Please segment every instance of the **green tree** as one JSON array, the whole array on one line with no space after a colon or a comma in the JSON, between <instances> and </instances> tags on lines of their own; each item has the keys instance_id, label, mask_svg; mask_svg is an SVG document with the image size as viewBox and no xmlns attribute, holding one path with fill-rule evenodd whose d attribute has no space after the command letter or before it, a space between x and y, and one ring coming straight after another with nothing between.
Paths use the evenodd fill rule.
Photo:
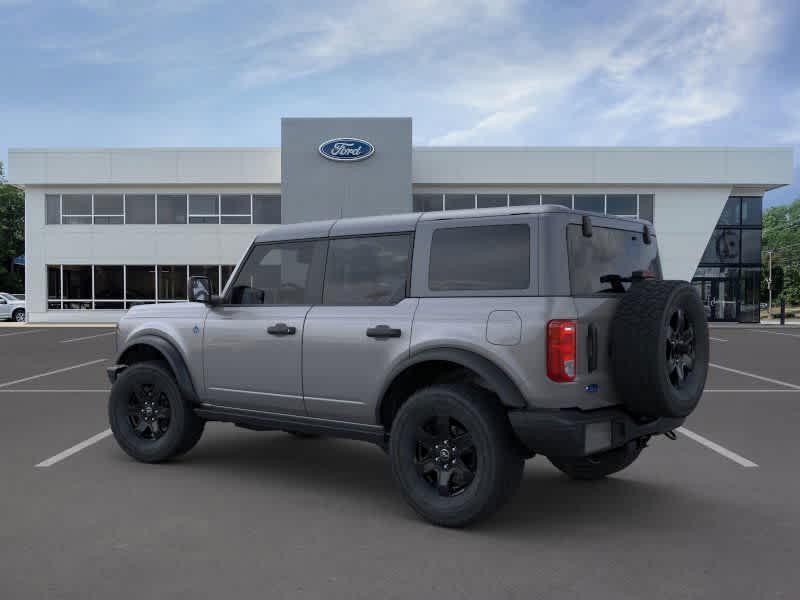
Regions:
<instances>
[{"instance_id":1,"label":"green tree","mask_svg":"<svg viewBox=\"0 0 800 600\"><path fill-rule=\"evenodd\" d=\"M800 197L791 204L769 208L764 214L762 237L762 300L767 301L767 279L769 275L769 255L768 251L772 251L773 303L783 295L788 303L794 305L800 304Z\"/></svg>"},{"instance_id":2,"label":"green tree","mask_svg":"<svg viewBox=\"0 0 800 600\"><path fill-rule=\"evenodd\" d=\"M14 266L14 258L24 253L24 192L15 186L8 184L5 178L3 165L0 161L0 290L12 293L20 293L24 291L24 279L22 269Z\"/></svg>"}]
</instances>

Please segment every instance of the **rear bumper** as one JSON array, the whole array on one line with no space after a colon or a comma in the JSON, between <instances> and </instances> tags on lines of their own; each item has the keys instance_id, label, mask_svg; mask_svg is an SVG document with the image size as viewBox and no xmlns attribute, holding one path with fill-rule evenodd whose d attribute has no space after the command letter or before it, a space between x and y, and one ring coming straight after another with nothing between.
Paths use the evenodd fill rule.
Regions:
<instances>
[{"instance_id":1,"label":"rear bumper","mask_svg":"<svg viewBox=\"0 0 800 600\"><path fill-rule=\"evenodd\" d=\"M511 424L520 441L532 452L548 456L586 456L619 447L634 439L669 432L682 425L685 419L664 417L644 422L637 421L620 408L608 408L584 412L576 409L560 410L513 410L508 413Z\"/></svg>"}]
</instances>

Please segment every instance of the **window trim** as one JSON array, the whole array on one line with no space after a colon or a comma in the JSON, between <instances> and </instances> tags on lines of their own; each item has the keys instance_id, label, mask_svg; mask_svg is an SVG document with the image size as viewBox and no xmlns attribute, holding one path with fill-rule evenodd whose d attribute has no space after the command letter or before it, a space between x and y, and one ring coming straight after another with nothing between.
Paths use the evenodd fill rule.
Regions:
<instances>
[{"instance_id":1,"label":"window trim","mask_svg":"<svg viewBox=\"0 0 800 600\"><path fill-rule=\"evenodd\" d=\"M472 223L462 219L420 221L416 229L412 263L411 284L410 297L452 298L475 297L532 297L539 296L539 229L538 224L540 216L534 213L502 215L481 218L480 222ZM529 259L530 279L528 288L517 290L451 290L445 291L431 290L428 286L430 254L433 234L436 230L446 228L461 228L467 226L508 225L523 224L528 225L530 232L530 254Z\"/></svg>"},{"instance_id":2,"label":"window trim","mask_svg":"<svg viewBox=\"0 0 800 600\"><path fill-rule=\"evenodd\" d=\"M321 268L321 278L319 290L319 302L313 302L301 304L235 304L231 302L231 298L233 290L233 286L228 289L227 281L225 285L225 294L220 296L220 307L278 307L301 306L316 306L321 305L324 284L324 280L327 264L327 256L330 238L328 237L317 237L315 238L307 238L280 240L275 240L267 242L253 243L235 267L230 275L229 282L235 282L244 266L257 247L282 245L292 243L302 243L306 242L310 243L325 242L326 245L324 255L323 264ZM313 262L310 268L313 271ZM220 277L221 275L221 264L220 266Z\"/></svg>"},{"instance_id":3,"label":"window trim","mask_svg":"<svg viewBox=\"0 0 800 600\"><path fill-rule=\"evenodd\" d=\"M396 306L401 302L411 297L411 283L413 275L413 265L415 246L415 231L395 231L393 232L385 232L370 234L356 234L336 236L327 238L329 243L328 244L325 259L325 267L323 271L322 289L320 306L341 307L379 307ZM332 244L335 240L370 238L396 236L402 236L400 235L408 236L409 248L407 266L406 280L404 288L404 297L394 303L388 304L357 304L325 303L325 287L328 265L330 261L330 255Z\"/></svg>"}]
</instances>

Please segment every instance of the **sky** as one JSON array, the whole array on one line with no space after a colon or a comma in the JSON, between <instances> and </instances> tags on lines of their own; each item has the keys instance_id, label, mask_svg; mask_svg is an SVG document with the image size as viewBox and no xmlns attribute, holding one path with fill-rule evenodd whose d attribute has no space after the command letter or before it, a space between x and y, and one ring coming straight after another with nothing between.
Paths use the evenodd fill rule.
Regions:
<instances>
[{"instance_id":1,"label":"sky","mask_svg":"<svg viewBox=\"0 0 800 600\"><path fill-rule=\"evenodd\" d=\"M279 146L281 116L412 116L414 145L649 146L793 146L796 152L794 185L768 193L765 204L787 203L800 195L800 4L794 0L531 1L503 0L360 0L269 2L197 0L0 0L0 160L6 161L8 147Z\"/></svg>"}]
</instances>

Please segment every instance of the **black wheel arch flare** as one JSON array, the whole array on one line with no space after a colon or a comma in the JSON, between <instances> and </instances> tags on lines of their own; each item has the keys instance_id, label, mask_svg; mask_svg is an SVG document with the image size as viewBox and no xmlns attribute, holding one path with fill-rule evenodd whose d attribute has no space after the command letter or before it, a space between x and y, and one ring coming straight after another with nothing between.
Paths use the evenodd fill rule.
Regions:
<instances>
[{"instance_id":1,"label":"black wheel arch flare","mask_svg":"<svg viewBox=\"0 0 800 600\"><path fill-rule=\"evenodd\" d=\"M497 395L501 403L506 407L522 409L528 407L525 399L517 386L507 373L490 360L474 352L458 348L443 347L441 348L428 349L413 355L395 367L387 378L381 391L375 408L376 422L380 423L382 406L393 383L406 371L410 368L421 363L438 361L454 363L472 371L482 378Z\"/></svg>"},{"instance_id":2,"label":"black wheel arch flare","mask_svg":"<svg viewBox=\"0 0 800 600\"><path fill-rule=\"evenodd\" d=\"M160 353L166 360L175 376L179 388L182 394L193 403L198 403L198 398L188 368L182 355L171 341L156 334L148 333L131 339L117 357L117 364L126 365L132 350L140 346L151 347Z\"/></svg>"}]
</instances>

